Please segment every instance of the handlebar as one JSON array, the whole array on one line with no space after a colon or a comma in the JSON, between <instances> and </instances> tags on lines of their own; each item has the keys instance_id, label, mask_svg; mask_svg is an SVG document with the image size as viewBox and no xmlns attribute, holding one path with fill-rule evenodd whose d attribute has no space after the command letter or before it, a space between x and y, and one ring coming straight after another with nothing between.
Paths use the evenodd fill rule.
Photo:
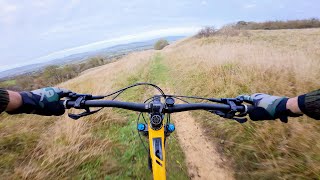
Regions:
<instances>
[{"instance_id":1,"label":"handlebar","mask_svg":"<svg viewBox=\"0 0 320 180\"><path fill-rule=\"evenodd\" d=\"M69 93L64 96L67 100L59 102L67 109L73 108L78 109L85 109L85 112L78 114L69 114L69 117L73 119L78 119L85 116L93 114L99 111L105 107L113 107L135 111L142 112L147 112L152 116L158 114L155 116L163 115L166 113L172 113L195 110L205 110L224 118L233 119L241 123L245 122L247 118L238 118L243 117L249 113L253 110L253 106L244 104L245 100L241 97L231 98L206 98L194 96L187 96L167 95L157 86L153 84L149 83L137 83L126 87L107 95L99 96L94 96L90 94L80 94L72 92ZM151 86L157 89L162 95L156 95L148 99L145 103L125 102L113 100L117 97L122 93L128 89L136 86L140 86L142 85ZM188 98L205 100L213 103L190 103L179 98ZM175 104L175 99L179 99L189 104ZM89 107L99 107L98 110L91 111ZM107 97L112 97L110 96L114 96L112 100L101 100ZM165 101L163 104L160 99L164 99ZM147 101L151 101L147 103Z\"/></svg>"},{"instance_id":2,"label":"handlebar","mask_svg":"<svg viewBox=\"0 0 320 180\"><path fill-rule=\"evenodd\" d=\"M126 102L111 100L86 100L82 102L81 101L81 106L74 107L76 106L76 101L68 100L64 101L64 105L67 109L72 108L84 109L92 107L114 107L124 109L141 112L149 112L150 110L150 104L148 103L142 103ZM231 110L231 106L226 104L221 104L199 103L191 103L189 104L174 104L173 106L164 108L162 113L173 113L194 110L212 110L225 111L229 111ZM252 110L252 106L244 105L240 105L235 108L237 112L243 113L247 113L251 111Z\"/></svg>"},{"instance_id":3,"label":"handlebar","mask_svg":"<svg viewBox=\"0 0 320 180\"><path fill-rule=\"evenodd\" d=\"M113 107L130 110L142 112L148 112L148 104L140 103L126 102L106 100L87 100L83 102L80 109L83 109L93 107ZM65 106L68 110L70 108L74 108L75 106L76 101L72 101L68 100L65 102Z\"/></svg>"}]
</instances>

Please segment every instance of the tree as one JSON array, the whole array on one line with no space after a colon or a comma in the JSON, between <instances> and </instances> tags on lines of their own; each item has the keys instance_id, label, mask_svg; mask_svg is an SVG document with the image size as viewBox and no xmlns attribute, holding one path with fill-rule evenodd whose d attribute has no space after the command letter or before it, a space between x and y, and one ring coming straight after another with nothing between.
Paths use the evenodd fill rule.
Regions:
<instances>
[{"instance_id":1,"label":"tree","mask_svg":"<svg viewBox=\"0 0 320 180\"><path fill-rule=\"evenodd\" d=\"M168 45L169 45L168 41L164 39L161 39L159 40L155 43L154 48L156 50L160 50L167 46Z\"/></svg>"}]
</instances>

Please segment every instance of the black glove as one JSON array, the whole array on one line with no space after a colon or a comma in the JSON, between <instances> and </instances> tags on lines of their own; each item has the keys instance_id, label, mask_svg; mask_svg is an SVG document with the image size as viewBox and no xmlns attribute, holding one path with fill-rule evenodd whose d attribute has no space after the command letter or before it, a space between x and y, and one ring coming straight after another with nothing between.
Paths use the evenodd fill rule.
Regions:
<instances>
[{"instance_id":1,"label":"black glove","mask_svg":"<svg viewBox=\"0 0 320 180\"><path fill-rule=\"evenodd\" d=\"M286 108L286 104L288 100L289 99L285 97L273 96L267 94L257 93L256 94L248 95L242 95L238 97L241 97L247 102L253 105L255 107L254 108L249 114L250 119L254 121L263 120L274 120L278 118L283 122L287 123L288 121L288 116L292 117L296 117L301 116L300 114L296 114L291 112L290 110Z\"/></svg>"},{"instance_id":2,"label":"black glove","mask_svg":"<svg viewBox=\"0 0 320 180\"><path fill-rule=\"evenodd\" d=\"M13 111L6 113L13 114L21 114L19 113L35 114L47 116L51 116L53 115L58 116L64 114L65 110L64 106L60 103L60 99L64 97L71 92L70 90L59 88L52 87L48 87L46 88L40 89L29 92L19 92L22 97L23 104L17 109Z\"/></svg>"}]
</instances>

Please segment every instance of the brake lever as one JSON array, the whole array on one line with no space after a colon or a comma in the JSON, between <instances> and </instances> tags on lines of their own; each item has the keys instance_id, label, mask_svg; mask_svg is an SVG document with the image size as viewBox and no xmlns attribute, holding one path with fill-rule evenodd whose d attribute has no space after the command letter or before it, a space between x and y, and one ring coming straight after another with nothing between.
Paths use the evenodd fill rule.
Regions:
<instances>
[{"instance_id":1,"label":"brake lever","mask_svg":"<svg viewBox=\"0 0 320 180\"><path fill-rule=\"evenodd\" d=\"M238 116L236 117L234 117L235 115L228 113L216 110L214 111L209 110L209 112L210 112L224 118L234 120L238 122L239 123L243 123L247 122L247 118L238 118Z\"/></svg>"},{"instance_id":2,"label":"brake lever","mask_svg":"<svg viewBox=\"0 0 320 180\"><path fill-rule=\"evenodd\" d=\"M247 122L247 118L231 118L241 124Z\"/></svg>"},{"instance_id":3,"label":"brake lever","mask_svg":"<svg viewBox=\"0 0 320 180\"><path fill-rule=\"evenodd\" d=\"M243 123L247 122L247 118L240 118L238 117L243 117L248 113L246 112L245 112L237 114L237 110L236 106L242 104L243 100L243 98L221 98L221 102L219 103L223 103L229 105L231 110L227 112L219 111L218 110L212 111L208 111L210 112L220 116L221 117L234 120L238 122L239 123Z\"/></svg>"},{"instance_id":4,"label":"brake lever","mask_svg":"<svg viewBox=\"0 0 320 180\"><path fill-rule=\"evenodd\" d=\"M76 120L77 120L82 117L86 116L99 112L102 108L99 109L91 112L89 108L83 108L84 102L87 100L102 99L105 97L103 96L93 96L89 94L79 94L71 92L67 97L71 99L75 100L75 104L74 104L73 108L80 109L85 109L86 111L79 114L73 114L69 113L68 116L73 119Z\"/></svg>"},{"instance_id":5,"label":"brake lever","mask_svg":"<svg viewBox=\"0 0 320 180\"><path fill-rule=\"evenodd\" d=\"M69 113L68 116L73 119L76 120L77 120L82 117L90 115L98 112L102 109L104 108L97 109L99 110L92 111L91 112L89 108L87 108L86 111L79 114L73 114Z\"/></svg>"}]
</instances>

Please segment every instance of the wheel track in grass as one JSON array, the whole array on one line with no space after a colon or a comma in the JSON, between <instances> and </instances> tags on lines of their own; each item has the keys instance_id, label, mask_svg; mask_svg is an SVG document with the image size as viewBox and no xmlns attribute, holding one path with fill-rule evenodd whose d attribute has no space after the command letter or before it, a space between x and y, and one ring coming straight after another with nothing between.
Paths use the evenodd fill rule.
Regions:
<instances>
[{"instance_id":1,"label":"wheel track in grass","mask_svg":"<svg viewBox=\"0 0 320 180\"><path fill-rule=\"evenodd\" d=\"M191 115L189 112L184 112L178 113L172 116L176 127L176 131L180 145L185 153L186 161L190 178L192 179L215 180L213 179L222 180L230 180L234 179L234 174L228 163L217 150L217 144L214 144L206 139L204 131Z\"/></svg>"},{"instance_id":2,"label":"wheel track in grass","mask_svg":"<svg viewBox=\"0 0 320 180\"><path fill-rule=\"evenodd\" d=\"M171 115L176 127L176 132L178 139L179 144L183 151L186 159L185 160L187 166L189 177L196 180L200 179L209 180L234 180L234 173L230 165L226 160L217 150L217 143L214 143L206 138L204 131L191 115L190 112L182 112ZM168 82L170 77L167 73L169 69L163 62L163 56L159 53L155 55L155 60L151 64L151 74L150 72L152 82L157 84L161 87L163 87L164 92L169 94L173 92L169 87L169 83Z\"/></svg>"}]
</instances>

